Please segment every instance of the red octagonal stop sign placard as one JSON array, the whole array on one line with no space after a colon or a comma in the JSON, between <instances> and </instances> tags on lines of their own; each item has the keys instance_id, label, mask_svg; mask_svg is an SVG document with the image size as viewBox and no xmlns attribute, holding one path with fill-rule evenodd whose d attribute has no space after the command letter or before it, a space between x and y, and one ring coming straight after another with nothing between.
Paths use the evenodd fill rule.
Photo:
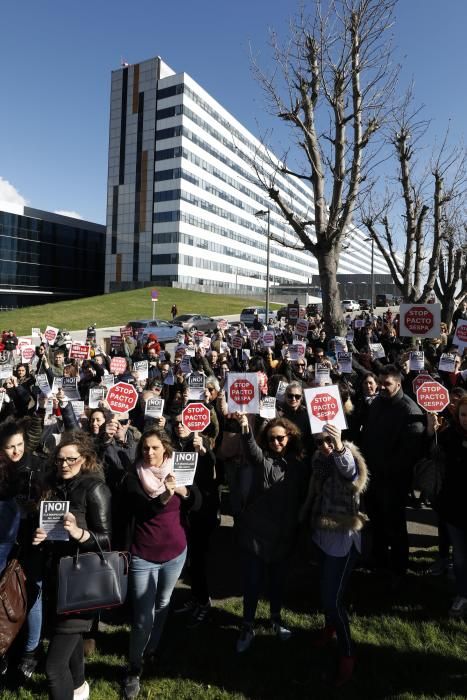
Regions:
<instances>
[{"instance_id":1,"label":"red octagonal stop sign placard","mask_svg":"<svg viewBox=\"0 0 467 700\"><path fill-rule=\"evenodd\" d=\"M253 400L255 391L254 392L254 387L249 380L238 379L234 381L230 388L230 395L234 402L241 405L245 405L249 403Z\"/></svg>"},{"instance_id":2,"label":"red octagonal stop sign placard","mask_svg":"<svg viewBox=\"0 0 467 700\"><path fill-rule=\"evenodd\" d=\"M415 336L426 337L436 337L440 331L440 304L400 304L400 336L405 337Z\"/></svg>"},{"instance_id":3,"label":"red octagonal stop sign placard","mask_svg":"<svg viewBox=\"0 0 467 700\"><path fill-rule=\"evenodd\" d=\"M449 404L449 392L443 385L436 381L431 380L423 383L417 390L417 402L422 408L431 413L438 413L443 411Z\"/></svg>"},{"instance_id":4,"label":"red octagonal stop sign placard","mask_svg":"<svg viewBox=\"0 0 467 700\"><path fill-rule=\"evenodd\" d=\"M207 428L211 421L210 412L206 405L199 402L192 402L186 406L182 413L182 421L184 426L189 430L193 432L200 432Z\"/></svg>"},{"instance_id":5,"label":"red octagonal stop sign placard","mask_svg":"<svg viewBox=\"0 0 467 700\"><path fill-rule=\"evenodd\" d=\"M327 422L334 419L339 411L339 407L336 399L328 393L324 392L316 395L312 400L310 405L313 416L322 421Z\"/></svg>"},{"instance_id":6,"label":"red octagonal stop sign placard","mask_svg":"<svg viewBox=\"0 0 467 700\"><path fill-rule=\"evenodd\" d=\"M419 373L415 378L412 383L413 391L416 396L418 390L425 382L429 382L433 381L433 379L431 375L424 373Z\"/></svg>"},{"instance_id":7,"label":"red octagonal stop sign placard","mask_svg":"<svg viewBox=\"0 0 467 700\"><path fill-rule=\"evenodd\" d=\"M119 382L110 388L107 394L106 400L111 410L118 413L125 413L131 411L136 405L138 397L136 389L130 384L123 382Z\"/></svg>"}]
</instances>

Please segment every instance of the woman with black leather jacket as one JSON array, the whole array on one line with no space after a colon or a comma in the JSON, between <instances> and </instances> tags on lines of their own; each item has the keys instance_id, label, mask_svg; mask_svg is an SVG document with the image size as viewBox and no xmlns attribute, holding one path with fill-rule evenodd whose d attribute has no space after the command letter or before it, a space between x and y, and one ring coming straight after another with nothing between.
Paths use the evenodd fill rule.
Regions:
<instances>
[{"instance_id":1,"label":"woman with black leather jacket","mask_svg":"<svg viewBox=\"0 0 467 700\"><path fill-rule=\"evenodd\" d=\"M69 501L69 511L64 517L64 526L69 535L69 541L47 541L47 533L41 528L36 529L33 539L34 545L43 547L49 562L47 582L50 597L55 609L55 598L57 567L61 557L72 555L78 550L89 551L97 549L94 536L103 548L108 549L111 535L110 505L111 497L90 436L80 431L72 431L64 434L53 458L53 468L45 481L42 496L44 500ZM49 697L54 700L88 700L89 688L84 676L83 633L90 631L94 616L90 614L54 616L46 663L46 671L49 687Z\"/></svg>"}]
</instances>

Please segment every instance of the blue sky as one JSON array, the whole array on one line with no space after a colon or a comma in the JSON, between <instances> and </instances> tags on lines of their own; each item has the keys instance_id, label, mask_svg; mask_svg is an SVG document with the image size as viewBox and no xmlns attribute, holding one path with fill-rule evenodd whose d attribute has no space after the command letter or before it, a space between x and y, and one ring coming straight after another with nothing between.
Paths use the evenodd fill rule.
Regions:
<instances>
[{"instance_id":1,"label":"blue sky","mask_svg":"<svg viewBox=\"0 0 467 700\"><path fill-rule=\"evenodd\" d=\"M251 75L249 53L250 41L265 66L271 60L267 44L268 26L285 34L288 18L296 8L296 3L283 0L235 0L181 0L170 4L163 0L79 0L3 0L0 52L2 71L2 106L0 114L0 198L25 199L30 206L53 211L72 211L91 221L105 223L109 95L111 70L119 68L121 57L132 63L160 54L174 70L187 72L253 132L258 134L258 126L273 124L266 114L260 89ZM441 136L450 120L452 140L464 138L467 109L465 31L467 24L467 0L400 0L394 30L396 58L402 65L400 91L414 77L417 101L426 105L425 116L432 119L430 137Z\"/></svg>"}]
</instances>

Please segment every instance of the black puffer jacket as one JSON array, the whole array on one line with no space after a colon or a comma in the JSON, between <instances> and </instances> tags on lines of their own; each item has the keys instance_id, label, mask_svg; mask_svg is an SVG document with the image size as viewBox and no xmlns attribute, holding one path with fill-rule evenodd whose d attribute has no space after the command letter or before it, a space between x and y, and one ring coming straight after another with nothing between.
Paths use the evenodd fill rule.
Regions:
<instances>
[{"instance_id":1,"label":"black puffer jacket","mask_svg":"<svg viewBox=\"0 0 467 700\"><path fill-rule=\"evenodd\" d=\"M457 425L451 425L445 430L439 433L437 437L437 447L433 444L433 450L437 455L444 467L444 477L440 491L434 504L435 509L445 521L467 532L467 510L465 502L465 496L467 492L467 434Z\"/></svg>"}]
</instances>

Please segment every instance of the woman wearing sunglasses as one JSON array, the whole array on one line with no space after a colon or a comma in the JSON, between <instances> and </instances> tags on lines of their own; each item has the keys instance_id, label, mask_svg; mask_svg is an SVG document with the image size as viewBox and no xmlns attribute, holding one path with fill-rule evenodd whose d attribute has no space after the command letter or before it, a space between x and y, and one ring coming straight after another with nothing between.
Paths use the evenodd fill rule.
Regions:
<instances>
[{"instance_id":1,"label":"woman wearing sunglasses","mask_svg":"<svg viewBox=\"0 0 467 700\"><path fill-rule=\"evenodd\" d=\"M50 569L51 574L46 583L52 602L56 588L55 574L59 559L63 556L74 555L77 549L84 552L96 549L95 537L103 549L108 549L111 533L110 506L111 494L105 483L103 471L95 453L92 438L81 430L64 433L54 456L54 466L45 483L42 496L43 500L69 501L69 511L62 520L69 537L68 542L48 540L46 531L40 527L35 530L32 545L42 546L51 559L53 565ZM51 700L88 700L89 688L84 676L84 662L83 633L90 631L94 615L84 613L79 615L56 616L52 621L51 633L46 662L46 672Z\"/></svg>"},{"instance_id":2,"label":"woman wearing sunglasses","mask_svg":"<svg viewBox=\"0 0 467 700\"><path fill-rule=\"evenodd\" d=\"M268 576L270 613L273 632L282 642L290 638L292 632L282 625L281 616L283 585L287 568L286 561L295 541L300 503L305 492L308 473L302 458L301 435L299 429L290 421L284 418L276 418L265 426L257 443L249 428L247 415L238 413L234 415L241 427L244 451L248 457L251 467L251 482L246 505L236 520L237 537L243 556L244 589L243 596L243 625L237 643L237 652L242 653L250 647L254 637L253 626L264 574Z\"/></svg>"},{"instance_id":3,"label":"woman wearing sunglasses","mask_svg":"<svg viewBox=\"0 0 467 700\"><path fill-rule=\"evenodd\" d=\"M340 428L327 423L324 427L325 432L314 435L315 451L312 461L312 470L307 499L302 511L303 519L311 512L312 539L317 548L320 573L321 602L324 610L325 624L314 644L319 647L336 638L339 651L339 662L335 683L338 687L351 679L355 662L354 647L351 639L349 621L343 602L344 593L350 574L361 549L361 530L368 518L359 511L360 495L365 489L368 481L366 464L358 449L352 443L342 442Z\"/></svg>"}]
</instances>

